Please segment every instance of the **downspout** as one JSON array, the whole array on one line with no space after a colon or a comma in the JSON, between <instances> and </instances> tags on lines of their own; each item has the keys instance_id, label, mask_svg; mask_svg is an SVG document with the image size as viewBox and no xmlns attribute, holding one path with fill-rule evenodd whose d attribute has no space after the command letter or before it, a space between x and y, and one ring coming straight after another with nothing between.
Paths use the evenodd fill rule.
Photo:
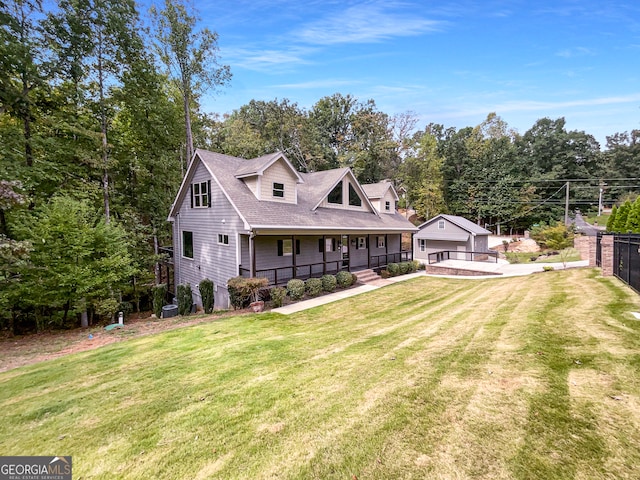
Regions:
<instances>
[{"instance_id":1,"label":"downspout","mask_svg":"<svg viewBox=\"0 0 640 480\"><path fill-rule=\"evenodd\" d=\"M176 294L176 289L180 282L181 255L182 249L181 244L180 215L179 211L175 216L175 221L174 226L176 229L173 233L175 243L178 248L174 247L174 291L170 293L172 293L175 298Z\"/></svg>"}]
</instances>

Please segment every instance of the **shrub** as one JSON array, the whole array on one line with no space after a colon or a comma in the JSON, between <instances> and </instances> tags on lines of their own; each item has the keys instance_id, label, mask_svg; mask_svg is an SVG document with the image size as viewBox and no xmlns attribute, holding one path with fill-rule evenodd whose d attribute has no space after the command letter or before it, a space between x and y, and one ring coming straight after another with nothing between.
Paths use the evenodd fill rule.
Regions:
<instances>
[{"instance_id":1,"label":"shrub","mask_svg":"<svg viewBox=\"0 0 640 480\"><path fill-rule=\"evenodd\" d=\"M331 292L335 291L337 283L336 278L334 275L327 274L322 277L321 282L322 280L322 287L325 292Z\"/></svg>"},{"instance_id":2,"label":"shrub","mask_svg":"<svg viewBox=\"0 0 640 480\"><path fill-rule=\"evenodd\" d=\"M352 280L351 284L354 285L358 282L358 278L356 274L351 274L352 276Z\"/></svg>"},{"instance_id":3,"label":"shrub","mask_svg":"<svg viewBox=\"0 0 640 480\"><path fill-rule=\"evenodd\" d=\"M167 290L167 284L160 284L152 287L153 305L153 311L157 318L161 318L162 312L163 305L164 307Z\"/></svg>"},{"instance_id":4,"label":"shrub","mask_svg":"<svg viewBox=\"0 0 640 480\"><path fill-rule=\"evenodd\" d=\"M193 306L192 291L190 284L186 283L188 284L178 285L177 289L178 309L178 313L183 316L189 315Z\"/></svg>"},{"instance_id":5,"label":"shrub","mask_svg":"<svg viewBox=\"0 0 640 480\"><path fill-rule=\"evenodd\" d=\"M554 267L552 266L544 266L543 269L543 271L547 272L548 271L553 271L554 269Z\"/></svg>"},{"instance_id":6,"label":"shrub","mask_svg":"<svg viewBox=\"0 0 640 480\"><path fill-rule=\"evenodd\" d=\"M298 300L303 297L305 290L305 285L303 281L299 279L291 279L287 284L287 292L292 300Z\"/></svg>"},{"instance_id":7,"label":"shrub","mask_svg":"<svg viewBox=\"0 0 640 480\"><path fill-rule=\"evenodd\" d=\"M209 314L212 313L214 304L214 286L213 281L205 277L199 284L199 289L201 296L203 309L205 314Z\"/></svg>"},{"instance_id":8,"label":"shrub","mask_svg":"<svg viewBox=\"0 0 640 480\"><path fill-rule=\"evenodd\" d=\"M385 279L390 277L391 276L388 271L389 270L384 269L380 271L380 274L381 278Z\"/></svg>"},{"instance_id":9,"label":"shrub","mask_svg":"<svg viewBox=\"0 0 640 480\"><path fill-rule=\"evenodd\" d=\"M305 290L308 294L312 296L316 296L321 293L323 288L322 285L322 281L318 278L309 278L305 283Z\"/></svg>"},{"instance_id":10,"label":"shrub","mask_svg":"<svg viewBox=\"0 0 640 480\"><path fill-rule=\"evenodd\" d=\"M409 270L409 266L408 262L403 262L399 264L399 271L400 275L402 275L407 274Z\"/></svg>"},{"instance_id":11,"label":"shrub","mask_svg":"<svg viewBox=\"0 0 640 480\"><path fill-rule=\"evenodd\" d=\"M231 278L227 281L227 285L230 297L230 301L234 309L246 308L250 303L260 300L260 291L268 286L269 281L265 278L257 278L255 277L247 278L240 276Z\"/></svg>"},{"instance_id":12,"label":"shrub","mask_svg":"<svg viewBox=\"0 0 640 480\"><path fill-rule=\"evenodd\" d=\"M395 276L399 274L400 270L399 264L395 263L389 263L387 266L387 270L390 276Z\"/></svg>"},{"instance_id":13,"label":"shrub","mask_svg":"<svg viewBox=\"0 0 640 480\"><path fill-rule=\"evenodd\" d=\"M277 308L282 306L286 297L287 292L285 288L280 287L276 287L270 290L270 295L273 306Z\"/></svg>"},{"instance_id":14,"label":"shrub","mask_svg":"<svg viewBox=\"0 0 640 480\"><path fill-rule=\"evenodd\" d=\"M337 285L342 288L346 288L350 286L352 283L352 275L350 272L346 271L341 271L336 274L335 278L336 278Z\"/></svg>"},{"instance_id":15,"label":"shrub","mask_svg":"<svg viewBox=\"0 0 640 480\"><path fill-rule=\"evenodd\" d=\"M240 309L245 308L249 305L250 301L250 296L245 287L245 278L240 276L231 278L227 282L227 286L230 298L230 302L234 309Z\"/></svg>"},{"instance_id":16,"label":"shrub","mask_svg":"<svg viewBox=\"0 0 640 480\"><path fill-rule=\"evenodd\" d=\"M414 272L421 270L421 267L423 267L423 264L420 262L416 260L414 260L411 262L412 268L411 266L411 271Z\"/></svg>"}]
</instances>

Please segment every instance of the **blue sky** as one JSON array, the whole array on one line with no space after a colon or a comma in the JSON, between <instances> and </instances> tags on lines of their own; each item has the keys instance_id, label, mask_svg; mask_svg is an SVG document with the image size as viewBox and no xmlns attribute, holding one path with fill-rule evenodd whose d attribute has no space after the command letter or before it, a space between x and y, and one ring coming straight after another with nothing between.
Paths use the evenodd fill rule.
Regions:
<instances>
[{"instance_id":1,"label":"blue sky","mask_svg":"<svg viewBox=\"0 0 640 480\"><path fill-rule=\"evenodd\" d=\"M205 112L227 113L253 100L289 99L308 109L324 96L335 93L350 94L363 101L373 99L381 111L390 114L412 111L420 118L418 129L432 122L460 128L480 124L490 112L495 112L513 128L524 134L541 117L565 117L568 130L585 130L604 145L606 135L640 128L640 4L637 0L616 2L604 0L556 1L343 1L236 0L195 3L203 24L218 32L221 61L231 67L233 78L229 86L202 99Z\"/></svg>"}]
</instances>

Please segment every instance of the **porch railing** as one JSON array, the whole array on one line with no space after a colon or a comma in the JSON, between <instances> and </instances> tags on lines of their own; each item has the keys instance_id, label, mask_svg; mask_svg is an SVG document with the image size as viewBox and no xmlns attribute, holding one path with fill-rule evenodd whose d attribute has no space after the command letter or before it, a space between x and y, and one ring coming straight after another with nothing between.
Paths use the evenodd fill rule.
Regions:
<instances>
[{"instance_id":1,"label":"porch railing","mask_svg":"<svg viewBox=\"0 0 640 480\"><path fill-rule=\"evenodd\" d=\"M305 280L309 278L321 276L325 274L334 274L343 269L343 259L334 261L306 264L294 266L288 266L266 269L256 269L255 276L259 278L267 278L270 285L284 285L290 280L294 278ZM250 277L250 270L241 266L238 271L242 277Z\"/></svg>"},{"instance_id":2,"label":"porch railing","mask_svg":"<svg viewBox=\"0 0 640 480\"><path fill-rule=\"evenodd\" d=\"M270 285L284 285L291 279L296 278L304 280L314 277L319 277L325 274L335 274L339 271L343 270L347 270L346 259L339 259L339 260L292 266L287 266L265 269L257 269L255 273L255 277L263 277L268 279ZM382 268L388 265L388 263L395 263L412 260L410 251L403 251L403 252L384 254L370 257L370 264L372 269ZM250 269L240 266L239 270L239 274L244 277L250 277Z\"/></svg>"},{"instance_id":3,"label":"porch railing","mask_svg":"<svg viewBox=\"0 0 640 480\"><path fill-rule=\"evenodd\" d=\"M381 268L386 266L390 263L397 263L404 262L412 260L412 252L408 251L402 251L404 252L393 253L371 256L370 259L370 268L374 269Z\"/></svg>"},{"instance_id":4,"label":"porch railing","mask_svg":"<svg viewBox=\"0 0 640 480\"><path fill-rule=\"evenodd\" d=\"M476 261L484 262L491 261L497 264L498 258L498 252L492 251L481 252L469 251L454 251L446 250L428 254L428 263L431 264L451 259L453 260Z\"/></svg>"}]
</instances>

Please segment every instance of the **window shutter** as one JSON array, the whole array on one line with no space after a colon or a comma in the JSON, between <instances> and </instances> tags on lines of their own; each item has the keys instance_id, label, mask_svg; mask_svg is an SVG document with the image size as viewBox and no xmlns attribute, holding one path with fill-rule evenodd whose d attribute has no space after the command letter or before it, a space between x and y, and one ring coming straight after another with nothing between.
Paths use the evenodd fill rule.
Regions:
<instances>
[{"instance_id":1,"label":"window shutter","mask_svg":"<svg viewBox=\"0 0 640 480\"><path fill-rule=\"evenodd\" d=\"M299 239L296 239L295 249L296 255L300 255L300 248L301 244Z\"/></svg>"},{"instance_id":2,"label":"window shutter","mask_svg":"<svg viewBox=\"0 0 640 480\"><path fill-rule=\"evenodd\" d=\"M283 256L283 240L278 240L277 243L277 256Z\"/></svg>"},{"instance_id":3,"label":"window shutter","mask_svg":"<svg viewBox=\"0 0 640 480\"><path fill-rule=\"evenodd\" d=\"M323 240L321 237L319 240L319 252L322 253L323 251Z\"/></svg>"},{"instance_id":4,"label":"window shutter","mask_svg":"<svg viewBox=\"0 0 640 480\"><path fill-rule=\"evenodd\" d=\"M194 206L194 199L193 184L191 184L190 189L191 204L191 208L195 207Z\"/></svg>"},{"instance_id":5,"label":"window shutter","mask_svg":"<svg viewBox=\"0 0 640 480\"><path fill-rule=\"evenodd\" d=\"M211 208L211 180L208 180L207 182L207 186L208 204L208 208Z\"/></svg>"},{"instance_id":6,"label":"window shutter","mask_svg":"<svg viewBox=\"0 0 640 480\"><path fill-rule=\"evenodd\" d=\"M336 251L336 239L334 238L332 238L332 251Z\"/></svg>"}]
</instances>

